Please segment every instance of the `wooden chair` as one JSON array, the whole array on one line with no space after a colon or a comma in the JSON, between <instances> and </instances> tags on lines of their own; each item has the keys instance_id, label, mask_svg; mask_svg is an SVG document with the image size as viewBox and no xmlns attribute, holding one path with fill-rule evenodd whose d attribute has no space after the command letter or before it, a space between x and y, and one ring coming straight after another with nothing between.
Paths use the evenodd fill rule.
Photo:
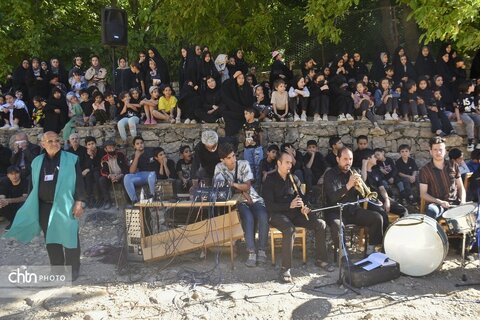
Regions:
<instances>
[{"instance_id":1,"label":"wooden chair","mask_svg":"<svg viewBox=\"0 0 480 320\"><path fill-rule=\"evenodd\" d=\"M468 172L470 173L466 173L464 177L463 183L465 190L466 191L467 191L470 183L470 180L473 174L473 172Z\"/></svg>"},{"instance_id":2,"label":"wooden chair","mask_svg":"<svg viewBox=\"0 0 480 320\"><path fill-rule=\"evenodd\" d=\"M303 263L306 264L307 259L306 240L306 229L302 227L295 227L295 239L294 246L302 246ZM282 232L277 229L273 227L270 227L271 250L272 264L275 264L275 246L281 246L281 241L274 242L277 240L281 240L283 237Z\"/></svg>"}]
</instances>

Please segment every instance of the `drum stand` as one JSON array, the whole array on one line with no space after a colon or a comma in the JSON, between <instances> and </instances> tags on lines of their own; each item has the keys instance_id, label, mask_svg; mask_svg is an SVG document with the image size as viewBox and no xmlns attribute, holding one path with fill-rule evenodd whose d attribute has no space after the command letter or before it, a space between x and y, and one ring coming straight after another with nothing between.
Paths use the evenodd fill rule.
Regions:
<instances>
[{"instance_id":1,"label":"drum stand","mask_svg":"<svg viewBox=\"0 0 480 320\"><path fill-rule=\"evenodd\" d=\"M368 199L363 199L354 202L342 203L338 203L334 206L312 210L312 212L317 212L337 208L339 208L339 218L340 222L339 235L339 239L338 248L340 252L338 262L339 260L339 276L337 281L333 283L330 283L314 287L315 289L330 286L334 284L342 285L346 288L352 291L358 295L361 295L361 292L351 286L351 283L346 282L343 270L343 260L345 257L345 263L349 263L348 251L345 245L344 237L343 214L343 207L351 205L357 205L364 202L368 202ZM351 282L351 274L349 278Z\"/></svg>"}]
</instances>

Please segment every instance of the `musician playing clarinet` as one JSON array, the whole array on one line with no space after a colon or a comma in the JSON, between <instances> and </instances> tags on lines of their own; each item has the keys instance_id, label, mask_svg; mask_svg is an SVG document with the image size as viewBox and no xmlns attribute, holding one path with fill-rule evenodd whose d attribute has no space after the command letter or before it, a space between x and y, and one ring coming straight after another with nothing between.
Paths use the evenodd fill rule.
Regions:
<instances>
[{"instance_id":1,"label":"musician playing clarinet","mask_svg":"<svg viewBox=\"0 0 480 320\"><path fill-rule=\"evenodd\" d=\"M362 199L362 196L357 189L362 183L360 175L353 172L351 169L353 161L353 153L349 148L343 147L338 151L336 160L338 165L325 173L324 180L324 190L327 207L334 206L338 204L352 203L343 207L342 216L343 224L353 224L366 227L368 228L369 242L366 253L369 254L375 251L375 246L380 245L383 239L383 219L380 213L363 208L363 203L356 202ZM340 230L340 208L333 208L325 211L326 220L332 232L332 238L338 246L338 233Z\"/></svg>"},{"instance_id":2,"label":"musician playing clarinet","mask_svg":"<svg viewBox=\"0 0 480 320\"><path fill-rule=\"evenodd\" d=\"M282 266L280 274L280 280L284 282L292 282L291 270L293 246L295 235L295 226L307 228L314 231L315 236L316 258L315 264L322 269L329 272L334 271L334 267L327 262L326 235L325 237L326 224L323 220L318 218L311 210L305 201L304 196L300 191L300 181L296 176L290 173L292 166L293 159L291 155L287 153L281 153L277 161L277 171L268 175L264 183L263 194L270 220L270 225L282 232Z\"/></svg>"}]
</instances>

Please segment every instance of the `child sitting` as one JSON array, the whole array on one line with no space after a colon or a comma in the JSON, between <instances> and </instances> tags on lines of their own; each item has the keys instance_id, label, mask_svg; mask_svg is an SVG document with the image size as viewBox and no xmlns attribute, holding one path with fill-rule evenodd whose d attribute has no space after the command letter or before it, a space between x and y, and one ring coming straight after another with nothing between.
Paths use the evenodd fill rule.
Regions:
<instances>
[{"instance_id":1,"label":"child sitting","mask_svg":"<svg viewBox=\"0 0 480 320\"><path fill-rule=\"evenodd\" d=\"M192 181L191 176L192 178L192 152L189 146L185 145L180 147L179 151L180 155L180 158L176 165L176 171L178 179L177 180L176 189L177 193L182 192L187 193L192 185Z\"/></svg>"},{"instance_id":2,"label":"child sitting","mask_svg":"<svg viewBox=\"0 0 480 320\"><path fill-rule=\"evenodd\" d=\"M45 115L43 109L46 104L46 102L44 98L40 96L35 96L33 99L34 109L32 115L32 120L35 127L43 127L43 126L45 119Z\"/></svg>"},{"instance_id":3,"label":"child sitting","mask_svg":"<svg viewBox=\"0 0 480 320\"><path fill-rule=\"evenodd\" d=\"M410 113L413 117L413 121L418 122L424 122L428 120L427 113L424 101L422 99L418 99L416 82L413 80L408 80L405 85L404 97L403 102L403 112L404 120L408 121Z\"/></svg>"},{"instance_id":4,"label":"child sitting","mask_svg":"<svg viewBox=\"0 0 480 320\"><path fill-rule=\"evenodd\" d=\"M177 104L177 98L173 95L173 91L171 86L167 84L161 87L163 95L160 98L158 104L158 110L151 110L151 119L156 119L162 121L168 121L173 124L176 123L181 123L181 111Z\"/></svg>"},{"instance_id":5,"label":"child sitting","mask_svg":"<svg viewBox=\"0 0 480 320\"><path fill-rule=\"evenodd\" d=\"M410 157L410 146L406 144L399 145L398 152L400 153L400 157L395 163L398 171L398 175L403 184L404 190L400 189L401 196L404 201L408 201L410 204L415 205L417 201L413 195L412 189L418 182L418 176L419 170L417 165L414 159Z\"/></svg>"},{"instance_id":6,"label":"child sitting","mask_svg":"<svg viewBox=\"0 0 480 320\"><path fill-rule=\"evenodd\" d=\"M379 85L375 92L374 96L375 102L375 113L380 115L384 115L386 121L392 120L397 121L399 118L397 113L399 104L398 100L399 96L395 91L391 89L389 81L386 77L380 80Z\"/></svg>"},{"instance_id":7,"label":"child sitting","mask_svg":"<svg viewBox=\"0 0 480 320\"><path fill-rule=\"evenodd\" d=\"M281 121L285 121L288 116L289 112L288 99L288 94L286 90L286 85L284 80L279 79L274 82L274 86L275 90L276 91L272 92L271 103L275 114Z\"/></svg>"},{"instance_id":8,"label":"child sitting","mask_svg":"<svg viewBox=\"0 0 480 320\"><path fill-rule=\"evenodd\" d=\"M93 110L92 115L94 118L93 123L95 126L98 122L101 125L105 124L105 123L108 119L108 115L106 111L105 103L103 95L100 91L96 91L93 95L94 103L93 101L92 108Z\"/></svg>"},{"instance_id":9,"label":"child sitting","mask_svg":"<svg viewBox=\"0 0 480 320\"><path fill-rule=\"evenodd\" d=\"M307 121L306 111L308 106L310 94L309 90L305 84L305 78L301 77L296 78L292 87L291 86L288 93L289 99L289 109L291 109L294 116L294 121ZM301 116L298 115L299 111L301 111Z\"/></svg>"},{"instance_id":10,"label":"child sitting","mask_svg":"<svg viewBox=\"0 0 480 320\"><path fill-rule=\"evenodd\" d=\"M247 107L244 112L244 116L246 121L243 126L242 132L244 137L243 144L244 142L244 159L247 160L250 166L256 183L258 184L260 177L259 166L260 162L263 157L262 138L262 130L259 123L255 118L255 109L252 107Z\"/></svg>"},{"instance_id":11,"label":"child sitting","mask_svg":"<svg viewBox=\"0 0 480 320\"><path fill-rule=\"evenodd\" d=\"M148 125L151 124L157 124L157 121L153 118L152 113L152 112L156 107L157 109L160 93L159 95L159 90L157 86L153 86L149 87L150 99L143 99L140 103L141 106L143 106L145 114L146 120L145 118L144 124Z\"/></svg>"},{"instance_id":12,"label":"child sitting","mask_svg":"<svg viewBox=\"0 0 480 320\"><path fill-rule=\"evenodd\" d=\"M63 129L63 133L62 135L65 142L64 147L66 151L68 149L68 145L67 141L69 140L71 134L73 133L76 126L83 126L84 122L83 120L84 116L83 110L80 105L78 98L75 94L72 93L67 95L67 103L69 107L69 115L70 119L65 125Z\"/></svg>"},{"instance_id":13,"label":"child sitting","mask_svg":"<svg viewBox=\"0 0 480 320\"><path fill-rule=\"evenodd\" d=\"M158 180L174 179L176 178L175 165L174 160L168 159L163 148L159 147L154 151L154 157L155 161L153 166Z\"/></svg>"},{"instance_id":14,"label":"child sitting","mask_svg":"<svg viewBox=\"0 0 480 320\"><path fill-rule=\"evenodd\" d=\"M328 121L328 116L330 104L329 89L328 82L325 78L324 74L318 73L314 78L314 80L310 87L311 94L310 99L310 105L313 111L314 115L314 122L324 121Z\"/></svg>"},{"instance_id":15,"label":"child sitting","mask_svg":"<svg viewBox=\"0 0 480 320\"><path fill-rule=\"evenodd\" d=\"M474 85L470 82L465 81L459 85L459 96L455 108L455 114L458 124L465 124L467 135L468 142L467 147L467 151L472 152L475 147L474 143L475 133L475 127L477 128L480 136L480 113L475 105L474 101L474 97L472 94L474 91ZM476 148L476 149L480 149L480 142L478 142Z\"/></svg>"},{"instance_id":16,"label":"child sitting","mask_svg":"<svg viewBox=\"0 0 480 320\"><path fill-rule=\"evenodd\" d=\"M385 131L379 127L378 123L375 118L375 116L372 111L374 104L371 94L367 89L366 85L362 81L358 81L356 85L356 91L353 96L354 106L354 113L357 117L361 115L361 120L369 120L374 125L374 129L371 131L381 134L385 134Z\"/></svg>"}]
</instances>

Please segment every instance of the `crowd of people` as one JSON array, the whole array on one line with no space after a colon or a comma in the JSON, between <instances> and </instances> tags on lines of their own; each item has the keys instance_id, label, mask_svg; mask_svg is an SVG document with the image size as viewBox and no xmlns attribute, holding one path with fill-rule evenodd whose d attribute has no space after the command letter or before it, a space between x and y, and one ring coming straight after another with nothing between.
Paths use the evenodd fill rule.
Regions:
<instances>
[{"instance_id":1,"label":"crowd of people","mask_svg":"<svg viewBox=\"0 0 480 320\"><path fill-rule=\"evenodd\" d=\"M128 65L125 58L119 59L112 86L106 81L107 73L96 56L91 57L91 66L84 71L81 57L74 57L74 67L67 73L56 58L45 64L38 59L24 60L7 85L1 106L4 129L37 126L45 128L41 146L30 143L24 131L16 132L10 147L0 147L0 174L6 175L0 182L0 214L9 221L7 235L25 242L43 230L51 263L72 265L78 277L79 259L78 223L70 220L81 215L84 207L109 209L113 204L110 190L119 186L131 206L141 199L140 187L145 198L155 198L157 180L171 180L176 193L190 192L199 186L199 181L227 183L235 192L248 252L247 267L265 263L269 223L283 233L281 279L289 282L295 226L303 226L315 232L316 265L327 271L334 270L327 257L325 230L329 226L335 241L342 221L368 227L369 239L368 252L373 252L381 243L388 224L388 213L404 216L408 214L407 206L424 199L428 203L427 214L437 219L451 205L478 199L476 177L467 193L460 176L470 171L479 176L480 150L475 150L475 132L480 121L479 90L476 80L467 80L464 63L450 45L443 47L436 63L427 47L422 47L415 64L410 63L402 47L390 58L383 52L369 71L358 52L351 57L346 53L326 66L317 68L315 59L307 59L302 67L302 74L294 77L292 61L286 66L281 52L274 51L269 81L257 83L255 72L244 60L242 50L237 50L230 56L219 54L214 62L208 48L182 49L179 73L180 85L178 99L171 84L167 64L155 48L139 53L138 60ZM357 136L357 150L346 148L338 135L330 138L328 155L321 154L316 140L308 141L305 155L288 141L279 146L263 142L261 121L306 121L313 115L313 122L330 121L334 115L338 122L367 120L381 133L378 115L389 121L430 121L436 137L430 141L431 162L419 169L411 155L410 145L400 145L397 160L386 157L383 148L370 149L367 136ZM221 122L225 123L225 136L220 139L215 131L202 131L201 142L194 146L183 145L179 150L180 160L175 164L161 147L146 148L136 126L140 121L149 126L160 122L173 123ZM115 121L124 144L131 144L134 150L129 160L114 141L107 141L99 147L94 137L86 137L82 146L74 127L102 124ZM343 202L352 202L365 195L357 188L361 180L378 193L378 203L369 203L367 207L349 206L340 222L337 209L331 209L321 218L310 211L313 204L328 206ZM443 136L454 133L451 123L452 118L466 126L471 161L465 163L461 150L451 149L447 160ZM63 169L76 171L75 179L68 182ZM68 235L57 227L65 220L71 231ZM243 159L237 160L239 143L243 144ZM66 141L61 151L59 132ZM61 186L70 191L64 194L56 192ZM260 240L255 244L255 223ZM398 189L400 195L393 197L392 189ZM128 143L126 127L133 138ZM306 193L300 192L302 184L306 184ZM435 183L440 176L442 183Z\"/></svg>"},{"instance_id":2,"label":"crowd of people","mask_svg":"<svg viewBox=\"0 0 480 320\"><path fill-rule=\"evenodd\" d=\"M387 121L430 121L432 133L441 136L453 134L452 120L466 127L468 152L480 146L479 136L480 126L480 87L476 78L480 77L474 69L468 79L464 59L458 56L451 44L445 44L440 49L435 61L428 46L422 46L415 60L407 56L404 47L398 47L392 55L382 51L369 69L359 52L341 54L323 66L318 66L314 58L308 58L299 65L292 61L286 64L282 51L272 51L272 61L268 81L257 82L256 68L245 61L242 49L229 54L218 54L215 59L208 47L181 48L178 74L179 84L178 93L172 88L169 65L154 46L142 52L129 64L126 58L119 58L111 83L107 83L108 73L95 54L90 59L90 66L85 69L81 56L74 56L72 68L68 72L56 57L48 62L36 58L24 60L2 87L0 102L3 129L17 129L21 127L40 126L46 131L62 132L65 141L77 126L92 126L110 121L116 122L121 139L127 144L127 130L134 138L139 123L154 125L158 123L225 123L226 134L234 144L245 120L242 112L249 107L255 108L255 117L260 121L327 121L335 119L340 123L356 120L370 121L379 134L385 133L377 121L382 118Z\"/></svg>"}]
</instances>

